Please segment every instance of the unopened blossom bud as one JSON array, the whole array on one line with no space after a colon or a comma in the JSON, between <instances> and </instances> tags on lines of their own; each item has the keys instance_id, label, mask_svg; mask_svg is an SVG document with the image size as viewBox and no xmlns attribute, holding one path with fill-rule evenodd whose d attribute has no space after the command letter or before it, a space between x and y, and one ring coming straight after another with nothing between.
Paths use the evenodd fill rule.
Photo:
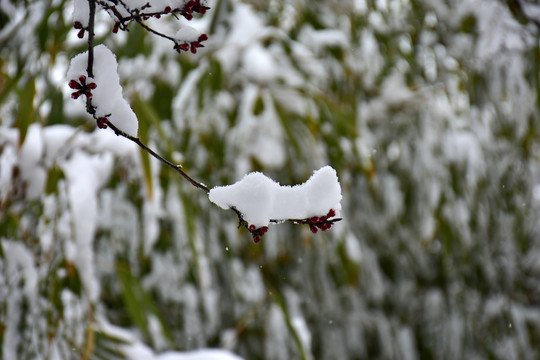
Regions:
<instances>
[{"instance_id":1,"label":"unopened blossom bud","mask_svg":"<svg viewBox=\"0 0 540 360\"><path fill-rule=\"evenodd\" d=\"M98 128L102 129L106 129L107 127L108 120L107 119L103 117L104 118L98 118L96 121L96 125L97 123Z\"/></svg>"},{"instance_id":2,"label":"unopened blossom bud","mask_svg":"<svg viewBox=\"0 0 540 360\"><path fill-rule=\"evenodd\" d=\"M80 84L75 80L71 80L68 84L68 86L72 89L80 89L82 88L81 84Z\"/></svg>"}]
</instances>

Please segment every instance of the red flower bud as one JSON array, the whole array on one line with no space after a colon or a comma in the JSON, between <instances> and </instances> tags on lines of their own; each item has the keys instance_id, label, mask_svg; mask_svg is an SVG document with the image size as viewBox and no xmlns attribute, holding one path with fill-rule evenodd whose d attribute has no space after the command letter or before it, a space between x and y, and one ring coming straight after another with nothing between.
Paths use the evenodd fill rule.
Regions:
<instances>
[{"instance_id":1,"label":"red flower bud","mask_svg":"<svg viewBox=\"0 0 540 360\"><path fill-rule=\"evenodd\" d=\"M260 237L258 236L254 236L253 239L254 242L256 243L260 242Z\"/></svg>"},{"instance_id":2,"label":"red flower bud","mask_svg":"<svg viewBox=\"0 0 540 360\"><path fill-rule=\"evenodd\" d=\"M105 118L98 118L97 120L96 118L96 123L98 127L98 128L102 129L106 129L107 127L108 120Z\"/></svg>"},{"instance_id":3,"label":"red flower bud","mask_svg":"<svg viewBox=\"0 0 540 360\"><path fill-rule=\"evenodd\" d=\"M207 34L201 34L198 39L199 43L200 42L208 40L208 38Z\"/></svg>"},{"instance_id":4,"label":"red flower bud","mask_svg":"<svg viewBox=\"0 0 540 360\"><path fill-rule=\"evenodd\" d=\"M312 223L318 223L320 221L319 217L315 216L311 218L310 221Z\"/></svg>"},{"instance_id":5,"label":"red flower bud","mask_svg":"<svg viewBox=\"0 0 540 360\"><path fill-rule=\"evenodd\" d=\"M82 29L82 25L79 21L75 21L73 25L75 29Z\"/></svg>"},{"instance_id":6,"label":"red flower bud","mask_svg":"<svg viewBox=\"0 0 540 360\"><path fill-rule=\"evenodd\" d=\"M310 224L310 229L313 234L317 233L318 231L317 227L312 224Z\"/></svg>"},{"instance_id":7,"label":"red flower bud","mask_svg":"<svg viewBox=\"0 0 540 360\"><path fill-rule=\"evenodd\" d=\"M91 83L87 85L87 88L92 90L97 88L97 84L95 83Z\"/></svg>"},{"instance_id":8,"label":"red flower bud","mask_svg":"<svg viewBox=\"0 0 540 360\"><path fill-rule=\"evenodd\" d=\"M119 27L119 23L115 23L115 25L113 27L112 32L116 34L117 32L118 34Z\"/></svg>"},{"instance_id":9,"label":"red flower bud","mask_svg":"<svg viewBox=\"0 0 540 360\"><path fill-rule=\"evenodd\" d=\"M85 31L86 30L82 29L78 32L77 36L82 39L84 36Z\"/></svg>"},{"instance_id":10,"label":"red flower bud","mask_svg":"<svg viewBox=\"0 0 540 360\"><path fill-rule=\"evenodd\" d=\"M85 85L86 81L86 77L85 75L81 75L79 78L79 82L83 85Z\"/></svg>"},{"instance_id":11,"label":"red flower bud","mask_svg":"<svg viewBox=\"0 0 540 360\"><path fill-rule=\"evenodd\" d=\"M334 210L332 209L330 209L327 215L327 218L331 218L335 216L336 214Z\"/></svg>"},{"instance_id":12,"label":"red flower bud","mask_svg":"<svg viewBox=\"0 0 540 360\"><path fill-rule=\"evenodd\" d=\"M190 47L189 44L185 43L181 43L183 44L179 44L175 45L175 49L178 51L188 51Z\"/></svg>"},{"instance_id":13,"label":"red flower bud","mask_svg":"<svg viewBox=\"0 0 540 360\"><path fill-rule=\"evenodd\" d=\"M161 15L160 14L156 14L155 17L158 19L160 19Z\"/></svg>"},{"instance_id":14,"label":"red flower bud","mask_svg":"<svg viewBox=\"0 0 540 360\"><path fill-rule=\"evenodd\" d=\"M255 225L251 224L249 227L250 232L251 231L254 231L256 229Z\"/></svg>"},{"instance_id":15,"label":"red flower bud","mask_svg":"<svg viewBox=\"0 0 540 360\"><path fill-rule=\"evenodd\" d=\"M167 14L171 12L171 8L170 6L166 6L164 10L164 13Z\"/></svg>"},{"instance_id":16,"label":"red flower bud","mask_svg":"<svg viewBox=\"0 0 540 360\"><path fill-rule=\"evenodd\" d=\"M75 80L71 80L68 84L68 86L72 89L80 89L83 87Z\"/></svg>"},{"instance_id":17,"label":"red flower bud","mask_svg":"<svg viewBox=\"0 0 540 360\"><path fill-rule=\"evenodd\" d=\"M81 91L75 91L77 92L73 92L71 95L71 98L74 99L78 99L79 97L82 93Z\"/></svg>"}]
</instances>

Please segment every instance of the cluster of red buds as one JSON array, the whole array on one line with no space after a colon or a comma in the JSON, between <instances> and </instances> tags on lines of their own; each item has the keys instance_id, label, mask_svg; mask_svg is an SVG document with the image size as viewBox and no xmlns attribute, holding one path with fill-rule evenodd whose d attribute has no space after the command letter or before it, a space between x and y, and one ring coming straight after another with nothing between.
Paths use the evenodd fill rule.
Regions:
<instances>
[{"instance_id":1,"label":"cluster of red buds","mask_svg":"<svg viewBox=\"0 0 540 360\"><path fill-rule=\"evenodd\" d=\"M202 15L204 15L209 8L203 5L201 5L200 0L190 0L185 4L184 9L180 11L180 14L186 18L187 20L191 20L193 17L192 13L198 13Z\"/></svg>"},{"instance_id":2,"label":"cluster of red buds","mask_svg":"<svg viewBox=\"0 0 540 360\"><path fill-rule=\"evenodd\" d=\"M267 226L259 227L261 228L256 228L256 226L252 224L252 225L249 226L248 229L251 233L253 237L253 241L256 243L260 242L262 236L268 231L268 227Z\"/></svg>"},{"instance_id":3,"label":"cluster of red buds","mask_svg":"<svg viewBox=\"0 0 540 360\"><path fill-rule=\"evenodd\" d=\"M106 129L109 122L107 118L106 117L96 118L96 124L98 128L102 129Z\"/></svg>"},{"instance_id":4,"label":"cluster of red buds","mask_svg":"<svg viewBox=\"0 0 540 360\"><path fill-rule=\"evenodd\" d=\"M79 30L78 35L77 33L78 38L80 38L82 39L86 30L81 23L82 22L76 21L75 21L73 26L74 26L75 29Z\"/></svg>"},{"instance_id":5,"label":"cluster of red buds","mask_svg":"<svg viewBox=\"0 0 540 360\"><path fill-rule=\"evenodd\" d=\"M176 43L174 47L174 48L177 52L186 51L190 50L194 55L197 51L197 48L201 48L205 46L200 43L207 40L208 36L205 34L201 34L198 39L197 41L189 42Z\"/></svg>"},{"instance_id":6,"label":"cluster of red buds","mask_svg":"<svg viewBox=\"0 0 540 360\"><path fill-rule=\"evenodd\" d=\"M307 223L309 224L310 229L314 234L318 232L319 229L323 231L329 230L332 226L334 220L330 219L332 218L336 215L335 211L331 208L327 214L327 215L320 217L315 216L309 219Z\"/></svg>"},{"instance_id":7,"label":"cluster of red buds","mask_svg":"<svg viewBox=\"0 0 540 360\"><path fill-rule=\"evenodd\" d=\"M93 82L86 83L87 78L83 75L80 75L78 81L79 79L78 83L76 80L71 80L68 84L69 88L76 90L71 95L71 99L77 99L84 94L88 99L92 98L91 90L97 89L97 84Z\"/></svg>"}]
</instances>

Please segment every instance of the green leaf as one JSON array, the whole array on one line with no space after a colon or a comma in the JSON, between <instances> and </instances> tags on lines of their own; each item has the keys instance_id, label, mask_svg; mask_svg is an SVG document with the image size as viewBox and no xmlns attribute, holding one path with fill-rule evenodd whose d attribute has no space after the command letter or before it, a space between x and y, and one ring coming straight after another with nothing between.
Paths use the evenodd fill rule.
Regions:
<instances>
[{"instance_id":1,"label":"green leaf","mask_svg":"<svg viewBox=\"0 0 540 360\"><path fill-rule=\"evenodd\" d=\"M7 238L18 238L19 220L17 217L9 212L6 212L0 216L0 234ZM2 246L0 246L0 251L2 251Z\"/></svg>"},{"instance_id":2,"label":"green leaf","mask_svg":"<svg viewBox=\"0 0 540 360\"><path fill-rule=\"evenodd\" d=\"M108 360L117 360L126 358L120 346L129 344L125 340L97 329L95 331L95 345L93 353L91 359Z\"/></svg>"},{"instance_id":3,"label":"green leaf","mask_svg":"<svg viewBox=\"0 0 540 360\"><path fill-rule=\"evenodd\" d=\"M133 275L128 265L124 263L118 263L116 269L121 288L121 295L128 313L133 323L139 327L147 339L150 340L150 334L148 320L149 315L152 315L158 319L161 325L163 331L166 337L171 341L171 337L169 332L165 326L154 303L148 294L144 289L138 278Z\"/></svg>"},{"instance_id":4,"label":"green leaf","mask_svg":"<svg viewBox=\"0 0 540 360\"><path fill-rule=\"evenodd\" d=\"M19 144L21 145L24 141L29 125L33 122L35 118L35 114L33 106L33 102L35 94L35 83L34 78L29 78L23 88L18 90L18 94L19 100L18 102L19 106L18 114L16 124L20 131L20 137Z\"/></svg>"},{"instance_id":5,"label":"green leaf","mask_svg":"<svg viewBox=\"0 0 540 360\"><path fill-rule=\"evenodd\" d=\"M254 103L253 108L253 113L256 117L257 116L259 115L264 111L265 107L264 101L261 95L259 95Z\"/></svg>"},{"instance_id":6,"label":"green leaf","mask_svg":"<svg viewBox=\"0 0 540 360\"><path fill-rule=\"evenodd\" d=\"M49 92L49 99L51 102L51 110L48 116L47 121L47 125L61 124L65 123L64 114L64 101L63 96L61 92L54 89Z\"/></svg>"},{"instance_id":7,"label":"green leaf","mask_svg":"<svg viewBox=\"0 0 540 360\"><path fill-rule=\"evenodd\" d=\"M63 179L64 177L63 171L58 167L56 166L52 166L47 175L47 179L45 189L46 194L50 194L58 192L57 191L58 184L59 180Z\"/></svg>"},{"instance_id":8,"label":"green leaf","mask_svg":"<svg viewBox=\"0 0 540 360\"><path fill-rule=\"evenodd\" d=\"M138 97L135 97L133 104L133 108L137 115L139 122L139 126L138 135L143 143L148 144L149 142L149 132L151 128L157 129L160 134L160 139L165 139L167 138L163 132L163 130L160 125L160 120L154 108L149 103L142 100ZM151 170L151 155L141 148L140 151L143 169L144 178L148 196L152 199L153 193L153 182Z\"/></svg>"}]
</instances>

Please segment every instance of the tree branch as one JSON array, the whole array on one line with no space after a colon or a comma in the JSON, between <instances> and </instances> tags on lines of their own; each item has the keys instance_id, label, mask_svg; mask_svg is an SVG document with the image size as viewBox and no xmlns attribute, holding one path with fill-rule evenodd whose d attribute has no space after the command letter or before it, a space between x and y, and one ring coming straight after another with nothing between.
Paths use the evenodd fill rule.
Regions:
<instances>
[{"instance_id":1,"label":"tree branch","mask_svg":"<svg viewBox=\"0 0 540 360\"><path fill-rule=\"evenodd\" d=\"M93 104L91 94L83 91L90 91L83 78L80 85L74 84L75 88L80 89L79 94L85 93L86 97L86 107L87 111L96 121L99 128L104 128L109 127L114 131L117 136L121 136L135 143L141 148L158 160L178 173L196 188L208 193L211 190L204 184L195 180L184 171L181 165L177 165L164 158L146 145L137 137L128 134L117 127L105 117L100 117L96 116L96 108ZM129 18L123 18L114 5L108 5L102 0L88 0L89 6L89 16L88 27L85 29L88 33L88 48L87 73L88 77L94 78L94 31L96 7L96 2L105 9L110 11L115 15L122 26L127 27L124 22L137 21L145 30L168 39L176 43L176 39L160 33L152 29L142 22L145 16L154 16L160 13L153 13L145 14L137 12L135 15L133 10L129 9L122 0L117 1L133 16ZM334 210L330 210L326 216L303 219L273 219L269 221L272 223L280 223L284 221L291 222L297 224L306 224L310 226L311 231L315 233L318 229L325 230L330 229L334 223L340 221L342 218L334 218L335 214ZM239 227L245 227L252 235L255 242L258 242L268 229L266 226L260 228L256 228L245 220L242 213L234 207L230 207L237 215L239 223Z\"/></svg>"},{"instance_id":2,"label":"tree branch","mask_svg":"<svg viewBox=\"0 0 540 360\"><path fill-rule=\"evenodd\" d=\"M207 193L210 191L208 187L202 183L198 182L191 177L183 170L181 165L176 165L164 158L159 155L146 145L138 138L130 135L117 128L114 124L107 120L107 125L114 131L117 136L121 136L132 141L155 158L164 164L171 168L177 172L187 180L195 187L204 191Z\"/></svg>"}]
</instances>

